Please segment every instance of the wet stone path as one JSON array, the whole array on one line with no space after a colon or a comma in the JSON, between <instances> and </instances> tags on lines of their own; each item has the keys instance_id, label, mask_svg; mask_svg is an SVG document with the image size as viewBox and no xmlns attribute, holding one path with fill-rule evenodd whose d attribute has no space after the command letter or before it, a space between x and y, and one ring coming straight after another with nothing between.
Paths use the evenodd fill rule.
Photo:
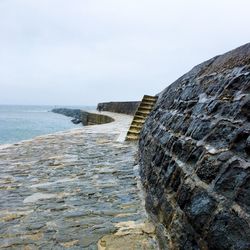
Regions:
<instances>
[{"instance_id":1,"label":"wet stone path","mask_svg":"<svg viewBox=\"0 0 250 250\"><path fill-rule=\"evenodd\" d=\"M135 143L117 142L118 133L95 133L89 129L77 129L73 131L38 137L32 140L12 145L0 149L0 249L98 249L98 239L99 241L99 249L155 249L155 244L152 226L147 220L138 186L138 170L134 163L137 147ZM129 246L123 245L119 247L110 245L108 241L115 242L119 245L119 238L128 236L133 238L136 233L136 242Z\"/></svg>"}]
</instances>

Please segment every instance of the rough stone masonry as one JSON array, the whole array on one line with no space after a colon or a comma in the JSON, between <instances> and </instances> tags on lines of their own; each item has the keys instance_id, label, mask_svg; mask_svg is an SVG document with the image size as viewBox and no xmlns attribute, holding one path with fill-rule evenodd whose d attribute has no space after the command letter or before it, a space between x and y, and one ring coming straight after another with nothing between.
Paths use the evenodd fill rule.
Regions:
<instances>
[{"instance_id":1,"label":"rough stone masonry","mask_svg":"<svg viewBox=\"0 0 250 250\"><path fill-rule=\"evenodd\" d=\"M215 57L195 67L159 94L158 102L145 123L139 143L139 149L142 181L146 191L146 208L157 225L157 230L160 243L162 249L250 249L250 130L250 43L245 45L223 55Z\"/></svg>"}]
</instances>

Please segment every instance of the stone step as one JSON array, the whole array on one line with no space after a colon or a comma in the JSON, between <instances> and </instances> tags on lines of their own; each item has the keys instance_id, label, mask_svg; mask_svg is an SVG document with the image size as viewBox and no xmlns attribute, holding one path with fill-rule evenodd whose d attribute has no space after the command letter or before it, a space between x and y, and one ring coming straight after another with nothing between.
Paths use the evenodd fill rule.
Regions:
<instances>
[{"instance_id":1,"label":"stone step","mask_svg":"<svg viewBox=\"0 0 250 250\"><path fill-rule=\"evenodd\" d=\"M149 114L151 112L152 108L151 106L151 108L147 108L139 107L136 112L143 112Z\"/></svg>"},{"instance_id":2,"label":"stone step","mask_svg":"<svg viewBox=\"0 0 250 250\"><path fill-rule=\"evenodd\" d=\"M134 129L139 129L139 131L142 127L142 124L138 125L134 125L133 122L130 127L131 130L131 128Z\"/></svg>"},{"instance_id":3,"label":"stone step","mask_svg":"<svg viewBox=\"0 0 250 250\"><path fill-rule=\"evenodd\" d=\"M143 105L139 106L138 110L140 110L151 111L154 106L155 105L147 105L141 104Z\"/></svg>"},{"instance_id":4,"label":"stone step","mask_svg":"<svg viewBox=\"0 0 250 250\"><path fill-rule=\"evenodd\" d=\"M132 125L138 125L142 127L143 123L144 125L145 120L141 120L135 119L137 120L133 120L131 124Z\"/></svg>"},{"instance_id":5,"label":"stone step","mask_svg":"<svg viewBox=\"0 0 250 250\"><path fill-rule=\"evenodd\" d=\"M141 103L145 103L152 104L156 103L157 100L149 99L145 99L141 101Z\"/></svg>"},{"instance_id":6,"label":"stone step","mask_svg":"<svg viewBox=\"0 0 250 250\"><path fill-rule=\"evenodd\" d=\"M133 117L140 120L145 120L145 116L144 115L140 115L138 114L137 116L137 114Z\"/></svg>"},{"instance_id":7,"label":"stone step","mask_svg":"<svg viewBox=\"0 0 250 250\"><path fill-rule=\"evenodd\" d=\"M155 101L157 100L157 97L153 96L145 95L144 96L142 100L142 101L146 100Z\"/></svg>"},{"instance_id":8,"label":"stone step","mask_svg":"<svg viewBox=\"0 0 250 250\"><path fill-rule=\"evenodd\" d=\"M151 106L151 107L155 105L156 102L146 101L144 101L144 103L143 101L141 105L144 106L142 105L147 105Z\"/></svg>"},{"instance_id":9,"label":"stone step","mask_svg":"<svg viewBox=\"0 0 250 250\"><path fill-rule=\"evenodd\" d=\"M137 116L147 117L150 112L141 111L137 111L135 115L135 116L139 117Z\"/></svg>"},{"instance_id":10,"label":"stone step","mask_svg":"<svg viewBox=\"0 0 250 250\"><path fill-rule=\"evenodd\" d=\"M127 135L126 140L130 141L134 140L132 141L137 140L139 139L139 136L135 135L137 136L133 135Z\"/></svg>"},{"instance_id":11,"label":"stone step","mask_svg":"<svg viewBox=\"0 0 250 250\"><path fill-rule=\"evenodd\" d=\"M142 130L137 130L131 129L128 131L128 135L131 134L137 135L141 133L139 132Z\"/></svg>"},{"instance_id":12,"label":"stone step","mask_svg":"<svg viewBox=\"0 0 250 250\"><path fill-rule=\"evenodd\" d=\"M154 107L157 100L157 97L153 96L144 95L136 112L130 127L127 133L126 141L127 140L138 140L139 138L140 132L142 127L145 122L146 119Z\"/></svg>"}]
</instances>

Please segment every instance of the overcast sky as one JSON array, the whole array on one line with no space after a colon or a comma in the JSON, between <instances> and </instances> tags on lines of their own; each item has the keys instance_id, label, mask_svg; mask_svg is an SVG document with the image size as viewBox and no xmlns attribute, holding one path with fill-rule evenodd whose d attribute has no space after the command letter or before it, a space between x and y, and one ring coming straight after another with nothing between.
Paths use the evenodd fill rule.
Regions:
<instances>
[{"instance_id":1,"label":"overcast sky","mask_svg":"<svg viewBox=\"0 0 250 250\"><path fill-rule=\"evenodd\" d=\"M212 57L244 44L250 41L250 0L118 0L0 0L0 104L62 104L66 105L79 104L94 105L99 102L106 101L115 101L138 100L145 94L153 95L159 92L197 64Z\"/></svg>"}]
</instances>

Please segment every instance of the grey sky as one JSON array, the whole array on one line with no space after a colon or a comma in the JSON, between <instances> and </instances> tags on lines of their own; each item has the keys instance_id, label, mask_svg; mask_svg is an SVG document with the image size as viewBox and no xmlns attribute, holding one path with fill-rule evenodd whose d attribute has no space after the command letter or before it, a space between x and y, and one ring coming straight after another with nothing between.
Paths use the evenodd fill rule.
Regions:
<instances>
[{"instance_id":1,"label":"grey sky","mask_svg":"<svg viewBox=\"0 0 250 250\"><path fill-rule=\"evenodd\" d=\"M144 0L0 0L0 104L81 104L94 105L99 102L121 100L136 100L141 98L143 94L155 94L159 92L198 63L246 43L250 40L249 28L250 24L250 0L244 0Z\"/></svg>"}]
</instances>

